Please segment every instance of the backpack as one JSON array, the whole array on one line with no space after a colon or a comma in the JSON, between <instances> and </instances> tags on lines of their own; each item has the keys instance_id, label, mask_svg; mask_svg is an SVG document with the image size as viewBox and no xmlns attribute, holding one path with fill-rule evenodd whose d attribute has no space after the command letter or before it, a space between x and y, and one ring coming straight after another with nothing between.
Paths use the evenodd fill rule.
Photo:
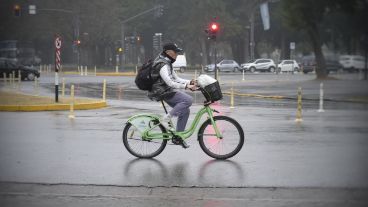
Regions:
<instances>
[{"instance_id":1,"label":"backpack","mask_svg":"<svg viewBox=\"0 0 368 207\"><path fill-rule=\"evenodd\" d=\"M140 67L138 71L135 79L135 83L137 87L141 90L148 90L148 91L152 89L152 87L153 83L157 80L153 80L152 76L152 72L154 68L153 66L153 62L154 63L152 59L150 59Z\"/></svg>"},{"instance_id":2,"label":"backpack","mask_svg":"<svg viewBox=\"0 0 368 207\"><path fill-rule=\"evenodd\" d=\"M135 80L135 83L137 87L141 90L145 90L149 91L152 89L152 85L159 79L159 75L154 73L156 69L160 69L165 63L161 61L156 64L153 63L155 62L151 59L149 60L141 66L137 73Z\"/></svg>"}]
</instances>

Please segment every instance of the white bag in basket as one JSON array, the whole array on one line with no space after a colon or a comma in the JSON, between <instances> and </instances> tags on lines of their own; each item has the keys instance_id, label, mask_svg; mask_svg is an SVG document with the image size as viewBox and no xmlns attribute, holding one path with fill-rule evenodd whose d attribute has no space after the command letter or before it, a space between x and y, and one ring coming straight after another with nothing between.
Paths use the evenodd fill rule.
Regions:
<instances>
[{"instance_id":1,"label":"white bag in basket","mask_svg":"<svg viewBox=\"0 0 368 207\"><path fill-rule=\"evenodd\" d=\"M203 74L201 75L197 78L197 82L200 87L203 88L204 88L204 87L216 82L217 80L207 75Z\"/></svg>"}]
</instances>

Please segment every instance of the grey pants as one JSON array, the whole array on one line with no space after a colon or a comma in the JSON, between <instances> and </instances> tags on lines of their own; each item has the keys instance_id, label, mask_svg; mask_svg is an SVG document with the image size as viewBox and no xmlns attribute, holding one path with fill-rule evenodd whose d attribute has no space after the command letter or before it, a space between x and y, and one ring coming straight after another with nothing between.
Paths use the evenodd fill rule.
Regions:
<instances>
[{"instance_id":1,"label":"grey pants","mask_svg":"<svg viewBox=\"0 0 368 207\"><path fill-rule=\"evenodd\" d=\"M165 102L173 108L169 113L172 117L174 116L178 116L178 118L176 130L179 131L184 131L189 117L190 111L189 107L192 105L193 99L192 97L184 92L178 91L173 97L166 99L164 99Z\"/></svg>"}]
</instances>

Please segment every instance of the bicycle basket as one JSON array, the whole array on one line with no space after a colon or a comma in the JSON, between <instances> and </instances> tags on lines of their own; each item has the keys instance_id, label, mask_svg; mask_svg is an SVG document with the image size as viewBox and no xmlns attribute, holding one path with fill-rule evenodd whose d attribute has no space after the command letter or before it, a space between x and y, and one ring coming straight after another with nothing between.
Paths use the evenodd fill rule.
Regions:
<instances>
[{"instance_id":1,"label":"bicycle basket","mask_svg":"<svg viewBox=\"0 0 368 207\"><path fill-rule=\"evenodd\" d=\"M207 101L209 101L214 102L222 99L223 98L220 86L218 81L217 81L213 83L208 85L201 89L202 94L204 95Z\"/></svg>"}]
</instances>

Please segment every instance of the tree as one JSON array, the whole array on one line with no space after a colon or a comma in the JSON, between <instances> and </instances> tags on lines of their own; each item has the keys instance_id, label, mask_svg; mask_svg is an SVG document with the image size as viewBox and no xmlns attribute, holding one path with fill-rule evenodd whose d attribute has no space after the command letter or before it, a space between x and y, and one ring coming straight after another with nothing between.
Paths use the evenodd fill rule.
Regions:
<instances>
[{"instance_id":1,"label":"tree","mask_svg":"<svg viewBox=\"0 0 368 207\"><path fill-rule=\"evenodd\" d=\"M305 31L309 38L311 42L316 59L317 66L316 71L317 79L323 79L327 77L327 74L324 55L323 55L321 47L322 47L321 32L320 26L326 16L330 15L332 12L337 11L348 13L354 11L359 3L367 2L363 0L354 0L350 1L338 0L311 0L307 1L289 0L282 0L283 12L283 17L288 26L292 28L297 30L301 30Z\"/></svg>"}]
</instances>

